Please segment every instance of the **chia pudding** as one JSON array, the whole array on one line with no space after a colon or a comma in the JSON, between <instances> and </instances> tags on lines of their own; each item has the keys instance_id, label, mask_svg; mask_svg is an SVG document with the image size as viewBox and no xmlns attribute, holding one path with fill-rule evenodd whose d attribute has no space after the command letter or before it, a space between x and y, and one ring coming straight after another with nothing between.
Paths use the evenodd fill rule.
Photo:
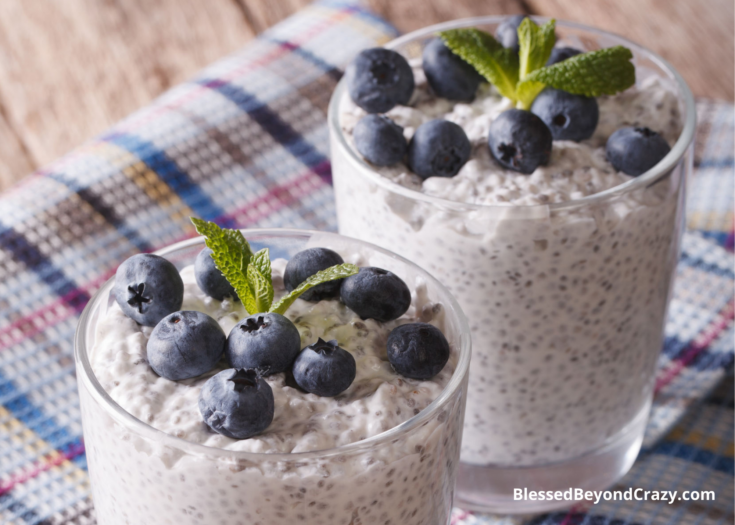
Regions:
<instances>
[{"instance_id":1,"label":"chia pudding","mask_svg":"<svg viewBox=\"0 0 735 525\"><path fill-rule=\"evenodd\" d=\"M338 236L321 236L334 241L334 248L346 261L361 266L376 264L402 271L412 294L407 312L395 320L384 322L361 318L337 299L308 302L298 298L285 314L298 329L302 347L321 340L335 340L355 358L357 375L351 385L336 397L322 397L302 391L288 373L275 373L264 378L272 390L275 408L272 423L258 436L237 440L211 430L196 408L202 385L228 365L222 360L213 371L191 379L172 381L158 376L148 364L146 346L153 330L127 317L115 301L97 305L96 321L84 328L90 338L89 363L100 388L129 415L122 419L101 402L99 392L85 380L80 382L85 437L97 515L100 525L153 523L160 524L242 524L307 523L446 524L450 512L460 444L464 397L466 360L459 357L468 342L461 343L461 322L431 278L393 258L355 241L344 242ZM450 345L449 360L437 375L425 381L398 376L386 357L386 339L393 328L413 322L429 323L445 333ZM196 282L193 264L181 268L184 292L181 310L204 312L216 320L227 335L248 314L241 303L228 297L220 301L204 293ZM276 300L285 293L283 278L287 260L274 259L271 266ZM130 427L130 416L142 422L145 432ZM447 396L449 384L458 390Z\"/></svg>"},{"instance_id":2,"label":"chia pudding","mask_svg":"<svg viewBox=\"0 0 735 525\"><path fill-rule=\"evenodd\" d=\"M469 158L454 176L418 177L404 160L390 166L371 165L357 149L352 132L367 112L353 102L343 81L331 103L332 162L340 233L376 243L422 265L453 293L470 320L474 352L461 455L463 463L481 466L537 466L568 461L599 449L627 432L634 423L639 440L652 397L656 361L660 352L665 315L681 230L684 163L650 184L633 186L633 177L615 169L607 159L605 146L612 133L625 126L645 126L655 131L673 148L683 129L681 102L674 82L652 69L638 68L636 85L616 95L598 97L599 121L592 136L582 141L554 140L549 161L526 174L501 167L487 145L492 122L514 105L487 82L480 85L472 101L453 101L437 96L427 83L418 46L434 35L426 30L412 41L409 35L393 48L407 55L416 84L409 101L385 112L410 142L420 125L438 119L455 123L465 132L471 147ZM608 191L605 198L590 197Z\"/></svg>"}]
</instances>

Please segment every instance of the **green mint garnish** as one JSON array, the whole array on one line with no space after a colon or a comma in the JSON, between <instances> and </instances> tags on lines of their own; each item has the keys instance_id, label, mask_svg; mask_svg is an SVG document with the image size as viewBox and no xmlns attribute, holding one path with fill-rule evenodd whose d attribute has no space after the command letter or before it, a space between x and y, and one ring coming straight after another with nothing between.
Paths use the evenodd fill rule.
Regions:
<instances>
[{"instance_id":1,"label":"green mint garnish","mask_svg":"<svg viewBox=\"0 0 735 525\"><path fill-rule=\"evenodd\" d=\"M497 88L501 95L511 99L515 98L515 89L519 79L519 72L518 55L511 49L504 48L491 34L472 28L470 29L455 29L441 32L440 36L449 49L471 65L484 77Z\"/></svg>"},{"instance_id":2,"label":"green mint garnish","mask_svg":"<svg viewBox=\"0 0 735 525\"><path fill-rule=\"evenodd\" d=\"M269 310L276 313L283 314L300 295L312 288L320 284L331 281L348 277L357 274L360 269L356 266L349 263L345 263L340 265L336 265L324 270L318 272L307 279L291 292L285 296Z\"/></svg>"},{"instance_id":3,"label":"green mint garnish","mask_svg":"<svg viewBox=\"0 0 735 525\"><path fill-rule=\"evenodd\" d=\"M267 312L284 313L302 293L322 283L351 276L358 273L358 268L351 264L336 265L319 272L300 284L297 288L273 305L274 293L269 255L269 250L265 248L253 254L251 247L240 231L235 229L222 229L215 223L192 217L190 218L197 232L205 237L206 246L213 251L212 256L216 266L234 288L247 311L251 315Z\"/></svg>"},{"instance_id":4,"label":"green mint garnish","mask_svg":"<svg viewBox=\"0 0 735 525\"><path fill-rule=\"evenodd\" d=\"M577 55L554 65L536 70L527 77L528 80L540 82L548 85L574 94L592 97L603 95L612 95L631 87L635 82L635 68L631 61L633 57L632 52L622 45Z\"/></svg>"},{"instance_id":5,"label":"green mint garnish","mask_svg":"<svg viewBox=\"0 0 735 525\"><path fill-rule=\"evenodd\" d=\"M247 277L256 302L255 307L258 313L268 311L273 301L274 295L274 291L272 283L271 266L268 248L264 248L254 254L247 269Z\"/></svg>"},{"instance_id":6,"label":"green mint garnish","mask_svg":"<svg viewBox=\"0 0 735 525\"><path fill-rule=\"evenodd\" d=\"M519 82L516 86L516 103L524 109L529 109L536 96L545 88L544 83L535 81L528 78L531 73L545 67L556 41L555 30L555 21L551 20L540 27L527 17L518 28L519 44L519 62L520 66L519 77Z\"/></svg>"},{"instance_id":7,"label":"green mint garnish","mask_svg":"<svg viewBox=\"0 0 735 525\"><path fill-rule=\"evenodd\" d=\"M518 29L519 47L519 64L520 68L519 75L520 80L524 80L531 72L544 67L549 58L556 41L555 32L555 20L551 20L540 27L530 19L526 17L520 25Z\"/></svg>"},{"instance_id":8,"label":"green mint garnish","mask_svg":"<svg viewBox=\"0 0 735 525\"><path fill-rule=\"evenodd\" d=\"M223 274L227 280L233 287L249 313L260 313L255 311L256 307L255 298L247 278L247 269L253 256L250 245L239 230L222 229L215 223L192 217L191 220L199 234L206 237L206 246L213 251L212 256L216 266Z\"/></svg>"},{"instance_id":9,"label":"green mint garnish","mask_svg":"<svg viewBox=\"0 0 735 525\"><path fill-rule=\"evenodd\" d=\"M574 94L588 96L611 95L625 90L635 84L635 68L631 61L633 55L629 49L619 46L581 54L550 66L545 66L555 43L555 21L551 20L540 27L530 19L525 19L518 28L520 50L517 56L512 50L503 48L490 34L474 28L449 30L440 33L441 38L452 51L475 68L484 77L497 88L500 94L508 98L520 109L529 109L537 95L547 86Z\"/></svg>"}]
</instances>

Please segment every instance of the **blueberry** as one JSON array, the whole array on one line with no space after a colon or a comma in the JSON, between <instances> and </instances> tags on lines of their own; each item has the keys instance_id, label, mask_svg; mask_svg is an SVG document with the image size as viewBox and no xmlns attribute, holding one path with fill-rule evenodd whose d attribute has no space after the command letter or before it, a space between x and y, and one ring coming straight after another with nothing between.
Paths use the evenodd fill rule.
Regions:
<instances>
[{"instance_id":1,"label":"blueberry","mask_svg":"<svg viewBox=\"0 0 735 525\"><path fill-rule=\"evenodd\" d=\"M458 125L449 121L437 119L425 123L419 126L409 144L408 155L408 164L411 170L423 179L431 177L452 177L457 174L470 157L471 151L471 145L463 129Z\"/></svg>"},{"instance_id":2,"label":"blueberry","mask_svg":"<svg viewBox=\"0 0 735 525\"><path fill-rule=\"evenodd\" d=\"M370 114L362 118L354 128L353 136L356 148L368 161L377 166L388 166L393 165L401 161L405 155L408 147L407 142L403 134L403 128L394 123L391 119L383 115Z\"/></svg>"},{"instance_id":3,"label":"blueberry","mask_svg":"<svg viewBox=\"0 0 735 525\"><path fill-rule=\"evenodd\" d=\"M333 397L341 393L351 385L356 375L356 363L354 357L348 352L338 346L336 340L326 342L319 338L317 342L303 349L296 359L293 366L293 377L300 388L321 397Z\"/></svg>"},{"instance_id":4,"label":"blueberry","mask_svg":"<svg viewBox=\"0 0 735 525\"><path fill-rule=\"evenodd\" d=\"M496 38L504 47L514 49L517 53L519 50L519 43L517 31L520 25L527 16L525 15L515 15L507 18L496 28Z\"/></svg>"},{"instance_id":5,"label":"blueberry","mask_svg":"<svg viewBox=\"0 0 735 525\"><path fill-rule=\"evenodd\" d=\"M549 160L553 141L551 132L544 122L536 115L528 111L516 109L509 109L500 114L490 125L488 142L492 156L504 167L513 170L526 174L531 174L538 166L547 164Z\"/></svg>"},{"instance_id":6,"label":"blueberry","mask_svg":"<svg viewBox=\"0 0 735 525\"><path fill-rule=\"evenodd\" d=\"M218 322L208 315L198 311L179 311L171 314L160 321L153 330L147 343L147 355L150 366L159 376L175 381L195 377L210 371L215 368L225 349L226 337Z\"/></svg>"},{"instance_id":7,"label":"blueberry","mask_svg":"<svg viewBox=\"0 0 735 525\"><path fill-rule=\"evenodd\" d=\"M300 334L296 327L288 318L276 313L260 313L248 317L239 322L231 331L227 339L226 356L231 366L237 368L257 369L264 376L270 375L286 371L290 367L301 348Z\"/></svg>"},{"instance_id":8,"label":"blueberry","mask_svg":"<svg viewBox=\"0 0 735 525\"><path fill-rule=\"evenodd\" d=\"M597 126L599 118L599 111L597 102L595 98L572 94L564 91L546 87L537 97L531 107L531 112L540 117L551 131L554 140L563 140L580 141L591 137Z\"/></svg>"},{"instance_id":9,"label":"blueberry","mask_svg":"<svg viewBox=\"0 0 735 525\"><path fill-rule=\"evenodd\" d=\"M413 323L402 325L392 330L387 338L387 352L390 363L399 374L412 379L426 380L432 378L441 371L449 359L450 351L449 344L442 332L433 325L426 323Z\"/></svg>"},{"instance_id":10,"label":"blueberry","mask_svg":"<svg viewBox=\"0 0 735 525\"><path fill-rule=\"evenodd\" d=\"M397 52L382 48L372 48L361 51L357 56L348 66L345 73L348 91L354 103L369 113L385 113L397 105L406 105L412 96L414 88L414 82L413 71L404 57Z\"/></svg>"},{"instance_id":11,"label":"blueberry","mask_svg":"<svg viewBox=\"0 0 735 525\"><path fill-rule=\"evenodd\" d=\"M452 100L469 102L473 100L478 87L484 78L473 67L449 49L440 38L434 38L424 47L422 55L422 66L429 84L436 95Z\"/></svg>"},{"instance_id":12,"label":"blueberry","mask_svg":"<svg viewBox=\"0 0 735 525\"><path fill-rule=\"evenodd\" d=\"M151 254L138 254L129 258L120 265L116 272L113 294L118 304L125 315L142 325L149 326L154 326L167 315L180 309L183 302L184 286L179 272L171 262L159 256Z\"/></svg>"},{"instance_id":13,"label":"blueberry","mask_svg":"<svg viewBox=\"0 0 735 525\"><path fill-rule=\"evenodd\" d=\"M195 261L195 278L197 283L201 290L211 297L221 301L226 297L230 297L238 301L238 298L235 289L227 280L222 273L216 266L211 254L213 253L211 249L205 247L198 255Z\"/></svg>"},{"instance_id":14,"label":"blueberry","mask_svg":"<svg viewBox=\"0 0 735 525\"><path fill-rule=\"evenodd\" d=\"M584 52L576 48L568 47L554 47L551 52L550 56L545 66L550 66L563 61L574 56L578 55Z\"/></svg>"},{"instance_id":15,"label":"blueberry","mask_svg":"<svg viewBox=\"0 0 735 525\"><path fill-rule=\"evenodd\" d=\"M411 292L403 280L391 272L376 267L364 267L359 269L358 273L345 279L341 288L341 298L343 302L363 319L371 318L381 322L386 322L396 319L405 313L411 304Z\"/></svg>"},{"instance_id":16,"label":"blueberry","mask_svg":"<svg viewBox=\"0 0 735 525\"><path fill-rule=\"evenodd\" d=\"M274 415L274 397L270 385L253 370L239 369L227 369L211 377L201 388L198 405L200 412L206 424L216 432L234 439L247 439L263 432L272 422Z\"/></svg>"},{"instance_id":17,"label":"blueberry","mask_svg":"<svg viewBox=\"0 0 735 525\"><path fill-rule=\"evenodd\" d=\"M308 278L320 271L336 265L345 263L340 255L333 251L325 248L309 248L294 255L289 261L285 269L283 277L285 287L289 292L293 290ZM324 299L329 299L338 297L342 279L319 284L301 295L300 299L312 302L317 302Z\"/></svg>"},{"instance_id":18,"label":"blueberry","mask_svg":"<svg viewBox=\"0 0 735 525\"><path fill-rule=\"evenodd\" d=\"M632 176L639 176L658 164L669 152L670 148L666 140L657 133L646 127L625 127L617 130L609 137L606 147L607 159L613 166L617 170Z\"/></svg>"}]
</instances>

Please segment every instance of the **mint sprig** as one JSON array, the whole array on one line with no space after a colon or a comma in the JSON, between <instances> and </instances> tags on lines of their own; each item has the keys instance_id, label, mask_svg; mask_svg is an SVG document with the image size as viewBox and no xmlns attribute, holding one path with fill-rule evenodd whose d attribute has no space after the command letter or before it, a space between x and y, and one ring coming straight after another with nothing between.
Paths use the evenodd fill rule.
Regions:
<instances>
[{"instance_id":1,"label":"mint sprig","mask_svg":"<svg viewBox=\"0 0 735 525\"><path fill-rule=\"evenodd\" d=\"M254 254L247 269L247 277L256 302L255 308L258 313L266 311L270 308L274 297L274 290L272 285L271 266L268 248L264 248Z\"/></svg>"},{"instance_id":2,"label":"mint sprig","mask_svg":"<svg viewBox=\"0 0 735 525\"><path fill-rule=\"evenodd\" d=\"M519 79L523 80L532 72L544 67L550 56L556 41L555 30L555 20L551 20L540 27L529 18L525 18L518 28L519 54Z\"/></svg>"},{"instance_id":3,"label":"mint sprig","mask_svg":"<svg viewBox=\"0 0 735 525\"><path fill-rule=\"evenodd\" d=\"M635 68L631 61L633 57L632 52L628 48L621 46L616 46L574 56L551 66L539 69L528 75L527 80L540 82L574 94L592 97L603 95L612 95L631 87L635 82Z\"/></svg>"},{"instance_id":4,"label":"mint sprig","mask_svg":"<svg viewBox=\"0 0 735 525\"><path fill-rule=\"evenodd\" d=\"M253 255L250 245L239 230L221 229L217 224L200 219L191 216L191 220L199 234L206 237L205 245L213 251L212 256L216 266L223 274L227 280L233 287L248 312L256 308L256 303L247 278L247 268Z\"/></svg>"},{"instance_id":5,"label":"mint sprig","mask_svg":"<svg viewBox=\"0 0 735 525\"><path fill-rule=\"evenodd\" d=\"M277 302L270 310L272 312L283 314L300 295L312 288L322 283L345 278L358 273L359 267L349 263L345 263L340 265L336 265L316 273L303 282L296 288Z\"/></svg>"},{"instance_id":6,"label":"mint sprig","mask_svg":"<svg viewBox=\"0 0 735 525\"><path fill-rule=\"evenodd\" d=\"M306 291L322 283L344 278L358 273L359 269L355 265L347 263L330 267L313 275L274 305L274 290L272 282L271 264L268 247L260 250L254 254L248 242L238 229L222 229L217 224L193 217L190 218L197 232L205 237L205 244L213 251L212 256L216 266L236 291L249 315L267 312L284 314L297 298Z\"/></svg>"},{"instance_id":7,"label":"mint sprig","mask_svg":"<svg viewBox=\"0 0 735 525\"><path fill-rule=\"evenodd\" d=\"M552 20L540 27L527 17L518 28L519 44L519 82L516 87L516 102L523 109L528 109L536 97L545 87L544 83L529 79L531 73L545 67L556 41L555 30L555 21Z\"/></svg>"},{"instance_id":8,"label":"mint sprig","mask_svg":"<svg viewBox=\"0 0 735 525\"><path fill-rule=\"evenodd\" d=\"M272 279L269 273L268 276L261 274L259 270L251 262L246 271L246 276L254 301L250 304L246 305L246 309L250 314L266 312L269 309L273 299L273 294Z\"/></svg>"},{"instance_id":9,"label":"mint sprig","mask_svg":"<svg viewBox=\"0 0 735 525\"><path fill-rule=\"evenodd\" d=\"M504 47L491 35L476 28L447 30L439 34L450 50L474 67L478 72L497 88L500 94L508 98L520 109L529 109L537 95L547 86L574 94L588 96L611 95L625 90L635 84L635 68L631 61L633 55L629 49L619 46L581 54L550 66L545 66L555 43L555 21L551 20L541 27L527 17L519 26L518 31L520 49L518 54Z\"/></svg>"},{"instance_id":10,"label":"mint sprig","mask_svg":"<svg viewBox=\"0 0 735 525\"><path fill-rule=\"evenodd\" d=\"M441 32L440 36L451 51L473 66L478 72L497 88L501 95L513 99L515 95L515 88L519 79L518 55L511 49L504 48L492 35L475 28L468 29L455 29Z\"/></svg>"}]
</instances>

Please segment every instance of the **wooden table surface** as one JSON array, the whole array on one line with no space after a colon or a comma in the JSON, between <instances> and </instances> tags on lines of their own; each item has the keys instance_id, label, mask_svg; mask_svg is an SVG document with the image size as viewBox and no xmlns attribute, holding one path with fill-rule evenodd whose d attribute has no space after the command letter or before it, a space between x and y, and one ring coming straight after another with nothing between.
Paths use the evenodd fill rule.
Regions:
<instances>
[{"instance_id":1,"label":"wooden table surface","mask_svg":"<svg viewBox=\"0 0 735 525\"><path fill-rule=\"evenodd\" d=\"M0 190L88 139L212 61L239 48L257 34L310 2L303 0L1 0L0 5ZM696 96L733 101L734 54L733 52L734 0L425 0L366 0L370 6L404 32L437 22L477 15L523 13L545 15L584 23L619 33L656 51L673 64L688 81Z\"/></svg>"}]
</instances>

